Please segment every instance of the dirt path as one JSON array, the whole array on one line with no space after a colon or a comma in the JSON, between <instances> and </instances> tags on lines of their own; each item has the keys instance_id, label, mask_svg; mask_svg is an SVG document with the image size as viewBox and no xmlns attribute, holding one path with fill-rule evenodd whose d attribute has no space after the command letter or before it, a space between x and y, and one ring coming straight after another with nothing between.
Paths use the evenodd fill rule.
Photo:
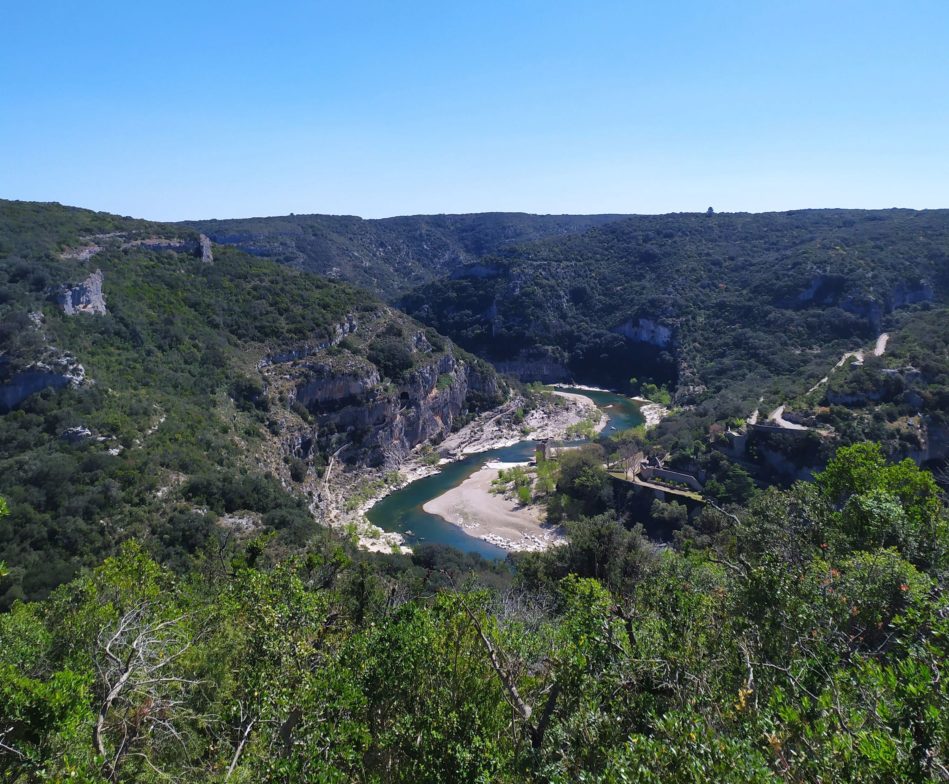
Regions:
<instances>
[{"instance_id":1,"label":"dirt path","mask_svg":"<svg viewBox=\"0 0 949 784\"><path fill-rule=\"evenodd\" d=\"M843 366L848 359L853 358L855 361L851 364L858 365L862 365L864 361L864 353L863 349L857 349L859 350L844 353L839 361L834 366L835 369Z\"/></svg>"},{"instance_id":2,"label":"dirt path","mask_svg":"<svg viewBox=\"0 0 949 784\"><path fill-rule=\"evenodd\" d=\"M758 406L763 402L764 398L759 396L758 402L755 408L751 413L747 421L749 425L753 425L757 424L759 417L759 410Z\"/></svg>"},{"instance_id":3,"label":"dirt path","mask_svg":"<svg viewBox=\"0 0 949 784\"><path fill-rule=\"evenodd\" d=\"M785 407L784 403L769 414L768 421L780 427L791 430L808 430L809 428L786 420L783 418L783 414Z\"/></svg>"},{"instance_id":4,"label":"dirt path","mask_svg":"<svg viewBox=\"0 0 949 784\"><path fill-rule=\"evenodd\" d=\"M865 359L865 353L864 349L859 349L854 351L845 352L834 366L834 370L841 367L850 359L854 360L852 364L859 366L864 364ZM888 341L890 337L888 333L882 333L876 339L872 354L877 357L882 356L885 352ZM825 376L808 390L808 394L814 392L822 385L828 382L830 376Z\"/></svg>"},{"instance_id":5,"label":"dirt path","mask_svg":"<svg viewBox=\"0 0 949 784\"><path fill-rule=\"evenodd\" d=\"M873 352L873 356L882 356L885 352L889 337L889 333L882 333L877 339Z\"/></svg>"}]
</instances>

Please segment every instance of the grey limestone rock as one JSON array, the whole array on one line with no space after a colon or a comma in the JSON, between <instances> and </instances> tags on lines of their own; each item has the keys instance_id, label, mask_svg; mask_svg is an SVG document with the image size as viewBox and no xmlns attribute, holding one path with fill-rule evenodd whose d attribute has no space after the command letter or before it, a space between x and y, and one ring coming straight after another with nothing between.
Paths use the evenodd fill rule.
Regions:
<instances>
[{"instance_id":1,"label":"grey limestone rock","mask_svg":"<svg viewBox=\"0 0 949 784\"><path fill-rule=\"evenodd\" d=\"M102 291L103 275L101 269L97 269L79 285L66 289L60 296L58 301L67 315L75 315L81 313L85 313L97 315L103 315L107 313L105 299Z\"/></svg>"}]
</instances>

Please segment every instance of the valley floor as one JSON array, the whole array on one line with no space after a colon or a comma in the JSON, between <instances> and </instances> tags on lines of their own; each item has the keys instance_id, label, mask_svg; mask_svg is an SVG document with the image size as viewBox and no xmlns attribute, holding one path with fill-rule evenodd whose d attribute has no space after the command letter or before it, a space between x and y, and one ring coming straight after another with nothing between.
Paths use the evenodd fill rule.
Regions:
<instances>
[{"instance_id":1,"label":"valley floor","mask_svg":"<svg viewBox=\"0 0 949 784\"><path fill-rule=\"evenodd\" d=\"M565 542L561 527L552 527L543 522L543 507L536 505L522 506L512 499L492 492L492 484L499 476L499 471L519 464L490 462L459 485L423 505L424 510L462 528L469 534L509 551L539 551ZM595 405L589 397L555 389L553 393L569 403L564 409L537 410L528 416L528 423L533 418L537 427L531 431L531 438L563 439L571 425L587 416ZM595 429L599 432L607 424L607 416L601 415ZM524 439L521 435L514 442Z\"/></svg>"},{"instance_id":2,"label":"valley floor","mask_svg":"<svg viewBox=\"0 0 949 784\"><path fill-rule=\"evenodd\" d=\"M502 464L494 463L492 468L485 467L460 486L427 503L424 509L462 527L471 535L509 550L543 550L560 541L560 535L543 526L538 512L532 508L514 508L514 504L487 491ZM498 410L488 413L446 438L438 447L442 465L469 455L512 445L527 439L564 439L570 426L585 419L595 407L592 400L579 394L554 391L555 395L565 401L566 405L547 404L529 411L519 425L511 415L524 402L517 397ZM370 551L389 552L395 549L407 552L402 535L396 532L385 532L365 520L364 514L382 498L416 480L437 473L439 467L426 462L421 454L411 457L399 467L400 482L377 489L357 510L339 513L329 520L336 528L356 524L359 547ZM343 495L353 487L353 476L340 476L339 495ZM606 426L607 417L602 415L595 429L599 431ZM466 485L463 495L451 495ZM477 483L467 484L480 475ZM437 508L429 508L429 504L438 504Z\"/></svg>"},{"instance_id":3,"label":"valley floor","mask_svg":"<svg viewBox=\"0 0 949 784\"><path fill-rule=\"evenodd\" d=\"M499 470L520 464L492 462L487 464L459 485L423 505L424 511L434 514L463 529L467 533L509 551L531 551L542 550L565 542L561 528L550 526L543 522L543 507L536 505L522 506L512 499L492 492L492 484L498 477Z\"/></svg>"}]
</instances>

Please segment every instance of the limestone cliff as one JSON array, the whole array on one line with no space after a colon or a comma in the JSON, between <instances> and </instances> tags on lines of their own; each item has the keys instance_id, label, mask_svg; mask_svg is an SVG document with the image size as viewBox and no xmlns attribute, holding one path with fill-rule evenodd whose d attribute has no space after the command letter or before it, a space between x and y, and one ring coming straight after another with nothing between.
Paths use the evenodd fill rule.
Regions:
<instances>
[{"instance_id":1,"label":"limestone cliff","mask_svg":"<svg viewBox=\"0 0 949 784\"><path fill-rule=\"evenodd\" d=\"M69 385L70 379L65 375L45 370L31 369L15 375L5 383L0 385L0 413L5 413L13 409L33 394L47 388L61 388Z\"/></svg>"},{"instance_id":2,"label":"limestone cliff","mask_svg":"<svg viewBox=\"0 0 949 784\"><path fill-rule=\"evenodd\" d=\"M439 442L470 416L499 404L508 392L492 368L445 342L434 348L417 324L408 324L401 339L413 362L397 379L388 378L367 358L365 347L391 326L392 312L387 310L358 324L351 318L339 326L333 339L269 356L260 366L270 396L282 410L296 413L283 419L281 437L289 454L311 463L332 454L347 464L396 467L420 444Z\"/></svg>"},{"instance_id":3,"label":"limestone cliff","mask_svg":"<svg viewBox=\"0 0 949 784\"><path fill-rule=\"evenodd\" d=\"M501 400L501 391L495 375L457 358L449 351L415 368L398 384L382 381L377 370L369 364L341 376L327 365L312 363L300 369L295 393L297 401L314 417L311 441L326 455L342 448L341 459L368 465L396 466L419 444L439 441L450 433L456 422L470 411Z\"/></svg>"},{"instance_id":4,"label":"limestone cliff","mask_svg":"<svg viewBox=\"0 0 949 784\"><path fill-rule=\"evenodd\" d=\"M845 275L819 274L811 277L806 287L793 296L780 299L777 303L785 307L838 306L848 312L863 318L873 330L880 330L884 315L908 305L934 300L935 292L932 283L925 279L907 279L885 287L882 291L849 293L850 283Z\"/></svg>"},{"instance_id":5,"label":"limestone cliff","mask_svg":"<svg viewBox=\"0 0 949 784\"><path fill-rule=\"evenodd\" d=\"M81 283L65 290L59 295L58 301L67 315L75 315L82 313L97 315L103 315L107 313L105 300L102 289L103 275L101 269L97 269Z\"/></svg>"},{"instance_id":6,"label":"limestone cliff","mask_svg":"<svg viewBox=\"0 0 949 784\"><path fill-rule=\"evenodd\" d=\"M167 237L155 236L126 241L120 246L124 249L142 248L155 251L169 251L189 254L195 256L205 263L213 263L213 253L210 239L205 234L198 234L197 237Z\"/></svg>"},{"instance_id":7,"label":"limestone cliff","mask_svg":"<svg viewBox=\"0 0 949 784\"><path fill-rule=\"evenodd\" d=\"M643 343L662 348L667 348L672 344L673 334L671 327L661 324L650 318L638 318L635 323L631 320L625 322L613 330L635 342Z\"/></svg>"}]
</instances>

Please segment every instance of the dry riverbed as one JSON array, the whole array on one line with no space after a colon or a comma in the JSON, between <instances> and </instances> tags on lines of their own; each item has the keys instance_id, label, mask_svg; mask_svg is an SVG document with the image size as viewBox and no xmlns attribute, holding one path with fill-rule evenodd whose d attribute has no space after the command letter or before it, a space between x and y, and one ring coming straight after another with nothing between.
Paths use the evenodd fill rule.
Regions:
<instances>
[{"instance_id":1,"label":"dry riverbed","mask_svg":"<svg viewBox=\"0 0 949 784\"><path fill-rule=\"evenodd\" d=\"M642 397L633 397L631 399L640 404L640 412L644 418L644 425L647 430L659 424L669 413L669 409L666 407Z\"/></svg>"}]
</instances>

